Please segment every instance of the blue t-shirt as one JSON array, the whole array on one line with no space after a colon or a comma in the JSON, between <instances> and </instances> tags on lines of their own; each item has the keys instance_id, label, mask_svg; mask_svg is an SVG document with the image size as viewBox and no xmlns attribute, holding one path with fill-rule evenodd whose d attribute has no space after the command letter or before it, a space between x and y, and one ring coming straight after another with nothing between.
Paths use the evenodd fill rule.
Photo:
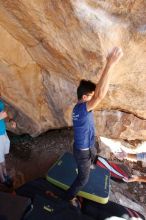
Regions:
<instances>
[{"instance_id":1,"label":"blue t-shirt","mask_svg":"<svg viewBox=\"0 0 146 220\"><path fill-rule=\"evenodd\" d=\"M88 112L86 106L86 102L82 102L84 103L77 103L74 108L72 114L73 123L74 133L74 146L76 149L80 149L89 148L95 145L95 133L94 118L93 111Z\"/></svg>"},{"instance_id":2,"label":"blue t-shirt","mask_svg":"<svg viewBox=\"0 0 146 220\"><path fill-rule=\"evenodd\" d=\"M146 162L146 152L140 152L142 153L137 153L137 160L140 161Z\"/></svg>"},{"instance_id":3,"label":"blue t-shirt","mask_svg":"<svg viewBox=\"0 0 146 220\"><path fill-rule=\"evenodd\" d=\"M6 132L6 127L4 119L0 119L0 135L4 135ZM0 99L0 112L4 111L4 104Z\"/></svg>"}]
</instances>

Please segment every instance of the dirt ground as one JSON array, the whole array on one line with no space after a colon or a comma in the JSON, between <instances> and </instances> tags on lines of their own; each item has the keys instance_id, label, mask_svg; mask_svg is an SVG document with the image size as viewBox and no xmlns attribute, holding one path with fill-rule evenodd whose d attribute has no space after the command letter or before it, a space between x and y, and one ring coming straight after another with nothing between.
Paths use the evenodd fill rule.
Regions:
<instances>
[{"instance_id":1,"label":"dirt ground","mask_svg":"<svg viewBox=\"0 0 146 220\"><path fill-rule=\"evenodd\" d=\"M73 133L72 129L63 129L61 130L56 130L50 131L39 136L40 137L33 138L28 135L19 136L9 133L8 133L11 143L11 148L10 153L6 158L8 170L10 174L14 180L14 188L16 188L28 181L34 179L38 177L45 176L49 168L57 159L62 154L67 151L72 152L73 137ZM146 207L146 183L142 184L138 183L129 183L128 185L129 195L133 201L137 200ZM139 171L146 172L146 168L142 168L141 163L137 163L130 165L130 162L127 166L131 167L131 171L134 168ZM0 191L9 191L9 190L0 183Z\"/></svg>"},{"instance_id":2,"label":"dirt ground","mask_svg":"<svg viewBox=\"0 0 146 220\"><path fill-rule=\"evenodd\" d=\"M45 176L49 168L57 159L62 154L67 151L72 151L72 147L73 135L72 130L68 129L66 130L58 130L50 131L35 138L30 137L29 135L25 135L19 136L9 133L8 134L9 137L11 142L10 154L6 157L7 166L9 174L13 177L14 181L14 188L18 187L24 183L35 178ZM7 188L3 187L3 185L0 185L0 190L3 191L7 191Z\"/></svg>"}]
</instances>

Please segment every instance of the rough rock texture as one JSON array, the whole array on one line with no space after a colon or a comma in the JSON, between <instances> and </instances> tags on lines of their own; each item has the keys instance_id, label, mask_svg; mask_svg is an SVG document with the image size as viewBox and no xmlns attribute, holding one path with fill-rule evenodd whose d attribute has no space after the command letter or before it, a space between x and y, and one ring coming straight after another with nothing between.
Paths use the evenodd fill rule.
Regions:
<instances>
[{"instance_id":1,"label":"rough rock texture","mask_svg":"<svg viewBox=\"0 0 146 220\"><path fill-rule=\"evenodd\" d=\"M120 138L121 139L131 140L138 139L136 140L141 140L145 139L146 135L146 120L143 119L143 120L137 117L133 114L132 113L128 113L122 112L118 110L105 110L101 111L97 111L95 114L96 123L97 133L98 136L103 136L101 135L106 134L107 137L116 139Z\"/></svg>"},{"instance_id":2,"label":"rough rock texture","mask_svg":"<svg viewBox=\"0 0 146 220\"><path fill-rule=\"evenodd\" d=\"M133 194L129 193L129 190L127 184L121 183L120 184L115 182L111 180L110 183L111 183L111 187L110 200L111 201L115 202L119 204L127 207L139 212L139 213L143 214L144 217L146 213L146 207L144 206L140 206L142 205L136 200L134 196L133 197L132 199L132 195Z\"/></svg>"},{"instance_id":3,"label":"rough rock texture","mask_svg":"<svg viewBox=\"0 0 146 220\"><path fill-rule=\"evenodd\" d=\"M122 47L124 52L124 56L119 64L113 69L113 75L108 93L105 98L98 107L96 112L98 133L104 136L109 136L113 138L136 139L146 139L146 134L145 130L146 126L146 58L146 0L130 0L126 1L122 0L61 0L0 0L0 42L1 46L0 53L0 84L2 96L8 107L15 115L18 126L16 133L28 133L33 136L35 136L49 129L71 126L71 110L75 102L76 96L76 86L81 78L95 80L99 70L103 67L106 55L112 46L117 45Z\"/></svg>"}]
</instances>

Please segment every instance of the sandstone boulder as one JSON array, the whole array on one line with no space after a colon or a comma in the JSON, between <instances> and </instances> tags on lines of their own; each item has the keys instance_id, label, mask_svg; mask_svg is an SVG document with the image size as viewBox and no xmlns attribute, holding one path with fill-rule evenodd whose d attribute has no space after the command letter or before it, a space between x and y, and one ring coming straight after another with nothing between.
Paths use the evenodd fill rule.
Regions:
<instances>
[{"instance_id":1,"label":"sandstone boulder","mask_svg":"<svg viewBox=\"0 0 146 220\"><path fill-rule=\"evenodd\" d=\"M146 0L132 0L124 1L110 0L106 1L94 0L28 0L12 0L0 0L0 42L1 46L0 53L0 85L2 97L8 108L15 116L18 126L16 132L19 134L24 133L28 133L32 136L36 136L47 130L71 126L71 111L76 99L76 88L81 78L90 79L97 82L98 74L104 64L106 55L112 47L116 45L122 47L124 52L124 56L120 62L114 68L109 90L105 98L98 107L95 114L96 118L97 134L114 138L120 138L132 140L137 139L146 140L146 61Z\"/></svg>"}]
</instances>

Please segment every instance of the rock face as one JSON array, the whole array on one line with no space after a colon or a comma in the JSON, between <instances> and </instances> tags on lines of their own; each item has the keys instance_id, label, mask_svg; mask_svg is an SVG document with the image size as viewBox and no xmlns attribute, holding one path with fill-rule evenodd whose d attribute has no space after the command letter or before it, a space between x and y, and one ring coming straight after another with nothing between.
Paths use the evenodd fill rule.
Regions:
<instances>
[{"instance_id":1,"label":"rock face","mask_svg":"<svg viewBox=\"0 0 146 220\"><path fill-rule=\"evenodd\" d=\"M124 56L120 62L114 67L111 83L108 93L95 112L96 117L97 133L103 136L108 136L113 138L136 139L146 140L146 61L146 0L130 0L126 1L110 0L106 1L94 0L28 0L12 0L0 0L0 41L1 45L0 54L0 85L2 97L6 104L8 109L12 112L16 119L18 127L16 133L28 133L34 137L49 129L59 128L71 126L71 110L76 100L76 88L81 78L95 80L104 64L106 55L113 46L117 45L123 48Z\"/></svg>"},{"instance_id":2,"label":"rock face","mask_svg":"<svg viewBox=\"0 0 146 220\"><path fill-rule=\"evenodd\" d=\"M135 114L122 112L118 110L105 110L101 111L97 111L95 114L96 121L97 135L99 136L103 136L101 135L106 134L106 137L116 139L135 140L141 140L145 139L146 135L146 120L138 118L134 115Z\"/></svg>"}]
</instances>

